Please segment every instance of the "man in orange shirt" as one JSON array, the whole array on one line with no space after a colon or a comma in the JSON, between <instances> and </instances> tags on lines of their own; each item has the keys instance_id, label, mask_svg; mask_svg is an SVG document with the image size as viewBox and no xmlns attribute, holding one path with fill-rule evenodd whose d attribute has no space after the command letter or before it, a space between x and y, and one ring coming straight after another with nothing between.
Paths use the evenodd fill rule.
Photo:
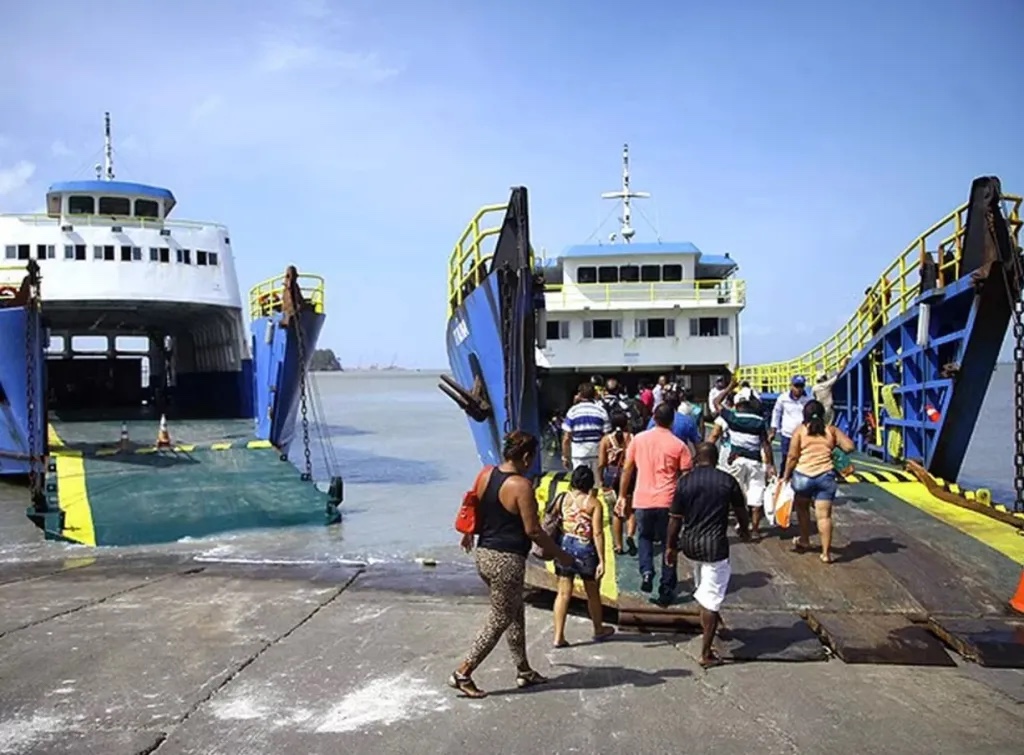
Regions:
<instances>
[{"instance_id":1,"label":"man in orange shirt","mask_svg":"<svg viewBox=\"0 0 1024 755\"><path fill-rule=\"evenodd\" d=\"M635 513L637 529L638 557L642 592L652 592L655 573L655 543L667 544L669 513L679 476L692 469L692 459L688 448L671 430L676 408L670 403L662 403L654 411L655 427L636 435L627 450L625 463L621 476L619 498L615 513L628 518L630 512ZM674 600L677 583L677 574L674 566L667 566L662 562L657 603L666 607ZM630 496L634 475L636 484Z\"/></svg>"}]
</instances>

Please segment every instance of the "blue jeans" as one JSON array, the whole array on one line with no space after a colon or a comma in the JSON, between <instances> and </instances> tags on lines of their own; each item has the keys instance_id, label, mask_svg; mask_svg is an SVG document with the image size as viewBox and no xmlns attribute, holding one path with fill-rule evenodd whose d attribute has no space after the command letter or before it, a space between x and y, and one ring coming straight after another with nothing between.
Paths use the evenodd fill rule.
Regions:
<instances>
[{"instance_id":1,"label":"blue jeans","mask_svg":"<svg viewBox=\"0 0 1024 755\"><path fill-rule=\"evenodd\" d=\"M780 434L780 442L781 462L778 468L780 475L784 473L786 461L789 452L791 441L791 436L782 435Z\"/></svg>"},{"instance_id":2,"label":"blue jeans","mask_svg":"<svg viewBox=\"0 0 1024 755\"><path fill-rule=\"evenodd\" d=\"M812 477L794 471L791 480L792 487L795 494L803 498L808 498L814 501L832 501L836 498L837 486L837 480L835 472L831 470L822 474Z\"/></svg>"},{"instance_id":3,"label":"blue jeans","mask_svg":"<svg viewBox=\"0 0 1024 755\"><path fill-rule=\"evenodd\" d=\"M638 566L641 576L656 574L654 541L659 541L664 545L668 536L669 508L657 509L634 509L637 531ZM663 559L658 559L661 563L661 574L659 584L659 594L674 594L677 584L677 569L665 565Z\"/></svg>"}]
</instances>

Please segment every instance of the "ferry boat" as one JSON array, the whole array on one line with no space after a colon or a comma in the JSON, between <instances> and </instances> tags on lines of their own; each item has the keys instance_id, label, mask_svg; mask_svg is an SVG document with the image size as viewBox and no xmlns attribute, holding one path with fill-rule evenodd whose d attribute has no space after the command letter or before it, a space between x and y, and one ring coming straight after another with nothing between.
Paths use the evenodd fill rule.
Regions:
<instances>
[{"instance_id":1,"label":"ferry boat","mask_svg":"<svg viewBox=\"0 0 1024 755\"><path fill-rule=\"evenodd\" d=\"M291 465L277 465L274 484L285 485L290 477L312 489L306 375L325 318L323 278L298 274L294 267L252 289L246 303L240 293L230 235L225 225L172 218L177 198L165 187L115 180L109 112L105 118L104 159L95 179L55 183L47 190L45 214L0 216L0 476L27 476L32 499L30 515L50 535L91 544L158 541L206 533L210 524L188 527L202 509L232 496L243 499L255 493L245 487L268 483L268 459L285 459L293 443L298 414L303 414L305 468L300 478ZM180 509L181 521L169 524L149 511L150 531L125 530L119 520L140 517L138 509L169 493L177 496L174 506L164 502L165 514ZM228 453L238 448L246 450L228 471L223 457L201 472L193 468L206 450ZM170 470L190 468L190 485L168 491ZM129 490L142 496L134 503L123 500ZM248 303L251 336L243 313Z\"/></svg>"},{"instance_id":2,"label":"ferry boat","mask_svg":"<svg viewBox=\"0 0 1024 755\"><path fill-rule=\"evenodd\" d=\"M699 395L717 374L750 381L768 408L797 374L814 377L842 370L833 391L838 424L858 442L853 471L846 475L835 545L841 560L861 559L853 572L790 553L785 532L737 552L733 569L747 575L731 604L743 609L728 615L734 658L822 659L821 638L843 660L919 663L949 661L938 639L979 662L1006 651L998 662L1024 666L1024 643L994 648L993 639L1024 631L1024 624L1006 624L1007 597L1015 609L1024 612L1024 538L1024 353L1020 197L1004 194L997 178L977 178L967 201L910 244L867 289L864 302L846 326L822 346L787 362L738 367L738 318L746 299L732 258L706 256L690 244L633 244L629 210L628 160L621 191L607 195L624 201L621 243L571 248L552 264L536 258L531 248L527 188L514 187L507 205L486 205L471 220L448 259L447 349L451 371L439 386L466 413L481 463L499 464L502 433L517 428L537 435L554 401L568 407L575 385L594 372L623 379L675 372ZM1015 333L1015 501L994 502L986 489L965 490L954 483L1010 320ZM619 624L692 626L697 609L683 592L670 604L652 607L641 589L635 558L614 553L606 530L605 576L599 589L604 602L616 610ZM569 485L565 470L545 469L539 458L532 472L540 508ZM527 569L531 587L556 589L550 564ZM970 553L968 570L955 554ZM768 648L758 648L758 637L768 637Z\"/></svg>"},{"instance_id":3,"label":"ferry boat","mask_svg":"<svg viewBox=\"0 0 1024 755\"><path fill-rule=\"evenodd\" d=\"M508 206L486 206L471 222L449 259L449 322L447 346L453 376L441 386L460 406L470 407L483 400L491 411L487 419L471 424L481 460L494 464L499 457L501 431L509 427L535 428L568 409L579 383L594 374L618 378L634 395L641 382L654 383L662 374L698 396L706 396L716 378L726 374L739 360L739 317L745 304L745 283L734 276L739 266L728 254L709 256L689 241L634 242L631 200L650 197L650 193L634 191L630 185L629 146L623 145L621 190L603 193L602 198L622 201L621 227L607 243L574 245L550 261L535 259L529 244L525 189L516 189ZM481 247L487 236L497 236L493 256ZM502 226L484 227L488 220L504 211Z\"/></svg>"}]
</instances>

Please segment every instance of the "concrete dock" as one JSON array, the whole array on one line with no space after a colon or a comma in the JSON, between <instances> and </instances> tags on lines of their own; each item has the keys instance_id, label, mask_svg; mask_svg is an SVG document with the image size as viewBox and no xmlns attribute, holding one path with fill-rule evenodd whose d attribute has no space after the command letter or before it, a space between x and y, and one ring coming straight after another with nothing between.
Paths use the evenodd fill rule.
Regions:
<instances>
[{"instance_id":1,"label":"concrete dock","mask_svg":"<svg viewBox=\"0 0 1024 755\"><path fill-rule=\"evenodd\" d=\"M755 752L1020 753L1024 735L1024 671L977 667L950 653L950 666L856 665L822 655L815 661L734 663L705 672L697 666L694 635L625 634L600 645L589 644L589 623L571 618L569 649L553 650L550 612L528 608L528 641L532 664L552 679L548 686L517 691L506 647L500 645L477 674L478 683L493 694L480 702L461 699L443 683L468 647L486 612L486 599L469 563L427 568L414 565L259 567L199 562L188 556L122 557L84 553L84 558L0 563L0 752L90 755L312 753L386 753Z\"/></svg>"}]
</instances>

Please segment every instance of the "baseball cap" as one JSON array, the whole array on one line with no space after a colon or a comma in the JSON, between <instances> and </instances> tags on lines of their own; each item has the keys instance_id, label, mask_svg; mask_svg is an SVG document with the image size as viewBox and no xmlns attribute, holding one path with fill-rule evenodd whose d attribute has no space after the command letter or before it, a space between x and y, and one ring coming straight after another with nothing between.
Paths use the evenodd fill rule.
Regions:
<instances>
[{"instance_id":1,"label":"baseball cap","mask_svg":"<svg viewBox=\"0 0 1024 755\"><path fill-rule=\"evenodd\" d=\"M799 387L805 385L806 381L804 375L795 375L792 379L791 384Z\"/></svg>"}]
</instances>

